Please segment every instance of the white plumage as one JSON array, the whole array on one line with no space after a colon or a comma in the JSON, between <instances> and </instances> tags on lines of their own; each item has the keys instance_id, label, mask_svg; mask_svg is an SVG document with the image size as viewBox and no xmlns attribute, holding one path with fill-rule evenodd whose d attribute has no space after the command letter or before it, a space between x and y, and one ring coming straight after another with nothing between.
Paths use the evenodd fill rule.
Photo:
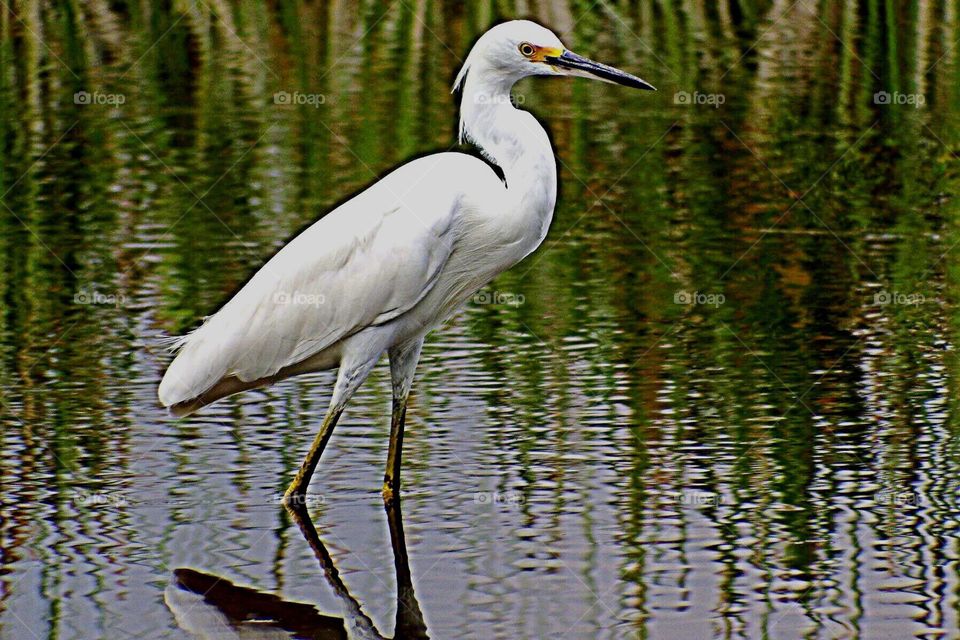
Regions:
<instances>
[{"instance_id":1,"label":"white plumage","mask_svg":"<svg viewBox=\"0 0 960 640\"><path fill-rule=\"evenodd\" d=\"M456 176L436 174L443 182L428 181L410 189L411 181L440 169L441 159L433 156L406 165L310 226L268 261L225 306L185 339L178 355L158 389L161 402L168 407L191 399L229 375L247 382L274 375L283 368L294 365L365 328L384 324L407 312L431 290L453 250L460 193L455 193ZM445 164L442 171L449 174L453 164ZM466 169L462 160L455 164Z\"/></svg>"},{"instance_id":2,"label":"white plumage","mask_svg":"<svg viewBox=\"0 0 960 640\"><path fill-rule=\"evenodd\" d=\"M464 153L442 153L421 158L402 166L313 224L270 259L232 299L198 328L178 341L179 352L158 386L159 400L177 415L184 415L224 396L305 372L339 367L330 410L307 460L287 494L301 494L341 410L381 356L389 352L394 383L394 417L385 496L398 486L399 450L406 401L424 335L491 279L520 261L543 241L552 218L556 195L556 164L549 138L534 116L511 105L510 90L516 81L528 75L584 75L639 88L651 88L643 80L568 52L552 32L532 22L516 21L495 26L477 41L455 82L461 93L461 137L477 145L490 164Z\"/></svg>"}]
</instances>

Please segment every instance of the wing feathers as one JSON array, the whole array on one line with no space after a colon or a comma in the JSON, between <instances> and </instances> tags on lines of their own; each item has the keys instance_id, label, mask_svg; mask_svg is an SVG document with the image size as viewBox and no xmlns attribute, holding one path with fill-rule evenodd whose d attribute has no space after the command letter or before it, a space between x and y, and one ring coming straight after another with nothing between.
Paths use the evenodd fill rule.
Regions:
<instances>
[{"instance_id":1,"label":"wing feathers","mask_svg":"<svg viewBox=\"0 0 960 640\"><path fill-rule=\"evenodd\" d=\"M303 360L367 326L385 323L405 313L420 301L435 284L453 248L457 215L458 197L454 189L420 189L404 197L404 205L398 205L396 195L409 189L410 178L397 171L307 228L264 265L236 295L202 325L175 343L181 349L162 380L158 396L166 407L196 398L227 376L233 376L243 383L264 378Z\"/></svg>"}]
</instances>

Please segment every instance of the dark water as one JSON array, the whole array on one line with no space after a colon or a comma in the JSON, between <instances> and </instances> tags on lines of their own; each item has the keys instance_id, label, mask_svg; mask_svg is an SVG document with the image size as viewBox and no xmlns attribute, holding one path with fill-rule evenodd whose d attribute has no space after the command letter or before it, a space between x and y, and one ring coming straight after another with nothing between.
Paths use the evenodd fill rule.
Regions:
<instances>
[{"instance_id":1,"label":"dark water","mask_svg":"<svg viewBox=\"0 0 960 640\"><path fill-rule=\"evenodd\" d=\"M612 3L499 4L503 15L532 15L555 28L570 48L639 73L661 89L654 95L582 81L524 81L516 99L547 123L557 147L562 185L555 222L542 250L502 277L427 341L408 415L402 515L385 513L379 494L387 443L389 379L379 368L344 415L313 483L312 522L295 522L277 502L320 423L333 376L317 374L230 399L184 421L171 420L156 404L155 389L167 361L159 338L187 331L229 297L277 247L336 203L406 158L453 145L457 109L448 87L472 40L497 17L484 3L261 4L196 1L171 9L137 3L17 3L0 7L0 434L0 637L10 638L326 637L391 635L418 637L420 616L431 638L956 638L960 615L957 379L958 286L958 9L953 2Z\"/></svg>"}]
</instances>

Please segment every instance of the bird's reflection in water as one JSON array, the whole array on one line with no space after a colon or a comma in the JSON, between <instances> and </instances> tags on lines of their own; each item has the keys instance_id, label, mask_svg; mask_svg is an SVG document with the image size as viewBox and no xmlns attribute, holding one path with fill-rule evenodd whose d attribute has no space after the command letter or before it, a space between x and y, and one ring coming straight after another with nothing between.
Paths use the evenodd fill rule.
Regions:
<instances>
[{"instance_id":1,"label":"bird's reflection in water","mask_svg":"<svg viewBox=\"0 0 960 640\"><path fill-rule=\"evenodd\" d=\"M325 578L343 605L342 617L323 614L310 604L287 601L276 595L236 585L224 578L187 568L175 569L172 582L165 591L165 600L180 627L200 638L282 639L287 638L318 639L384 639L371 620L363 611L360 604L349 592L341 579L330 555L320 538L306 509L301 507L286 507L317 558ZM426 627L414 593L402 526L400 503L396 500L386 507L395 567L397 587L397 601L394 640L428 639Z\"/></svg>"}]
</instances>

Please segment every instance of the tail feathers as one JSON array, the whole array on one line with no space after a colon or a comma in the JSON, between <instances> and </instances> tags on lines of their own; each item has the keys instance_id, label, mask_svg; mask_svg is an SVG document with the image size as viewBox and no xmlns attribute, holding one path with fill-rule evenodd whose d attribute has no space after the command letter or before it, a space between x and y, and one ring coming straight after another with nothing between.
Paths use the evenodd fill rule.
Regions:
<instances>
[{"instance_id":1,"label":"tail feathers","mask_svg":"<svg viewBox=\"0 0 960 640\"><path fill-rule=\"evenodd\" d=\"M283 377L278 374L248 381L240 380L232 370L231 359L224 354L232 353L234 345L217 339L209 334L211 327L209 323L205 323L187 335L166 340L169 349L179 351L165 373L158 389L159 401L176 417L184 417L222 398L244 391L268 385Z\"/></svg>"},{"instance_id":2,"label":"tail feathers","mask_svg":"<svg viewBox=\"0 0 960 640\"><path fill-rule=\"evenodd\" d=\"M195 397L167 405L172 417L185 417L210 404L225 397L249 390L269 385L276 381L277 375L247 382L242 381L234 376L230 376L221 380L207 390Z\"/></svg>"},{"instance_id":3,"label":"tail feathers","mask_svg":"<svg viewBox=\"0 0 960 640\"><path fill-rule=\"evenodd\" d=\"M250 380L241 380L234 366L234 359L230 354L236 353L240 347L236 340L224 340L222 336L237 335L237 331L209 322L205 322L199 328L184 336L167 338L163 341L169 350L178 352L161 380L158 390L159 401L176 417L187 416L207 405L227 396L272 384L289 376L313 370L309 367L305 368L300 363L282 368L268 375Z\"/></svg>"},{"instance_id":4,"label":"tail feathers","mask_svg":"<svg viewBox=\"0 0 960 640\"><path fill-rule=\"evenodd\" d=\"M182 336L164 336L157 339L157 341L168 353L175 353L181 350L188 340L191 334L187 334Z\"/></svg>"},{"instance_id":5,"label":"tail feathers","mask_svg":"<svg viewBox=\"0 0 960 640\"><path fill-rule=\"evenodd\" d=\"M158 389L158 398L164 406L171 407L196 398L205 392L228 374L229 363L220 355L230 351L205 339L204 324L190 334L165 340L168 350L178 352L164 375Z\"/></svg>"},{"instance_id":6,"label":"tail feathers","mask_svg":"<svg viewBox=\"0 0 960 640\"><path fill-rule=\"evenodd\" d=\"M176 353L182 350L191 339L195 338L200 331L206 326L208 322L213 316L206 316L198 326L186 334L179 336L162 336L157 340L169 353Z\"/></svg>"}]
</instances>

